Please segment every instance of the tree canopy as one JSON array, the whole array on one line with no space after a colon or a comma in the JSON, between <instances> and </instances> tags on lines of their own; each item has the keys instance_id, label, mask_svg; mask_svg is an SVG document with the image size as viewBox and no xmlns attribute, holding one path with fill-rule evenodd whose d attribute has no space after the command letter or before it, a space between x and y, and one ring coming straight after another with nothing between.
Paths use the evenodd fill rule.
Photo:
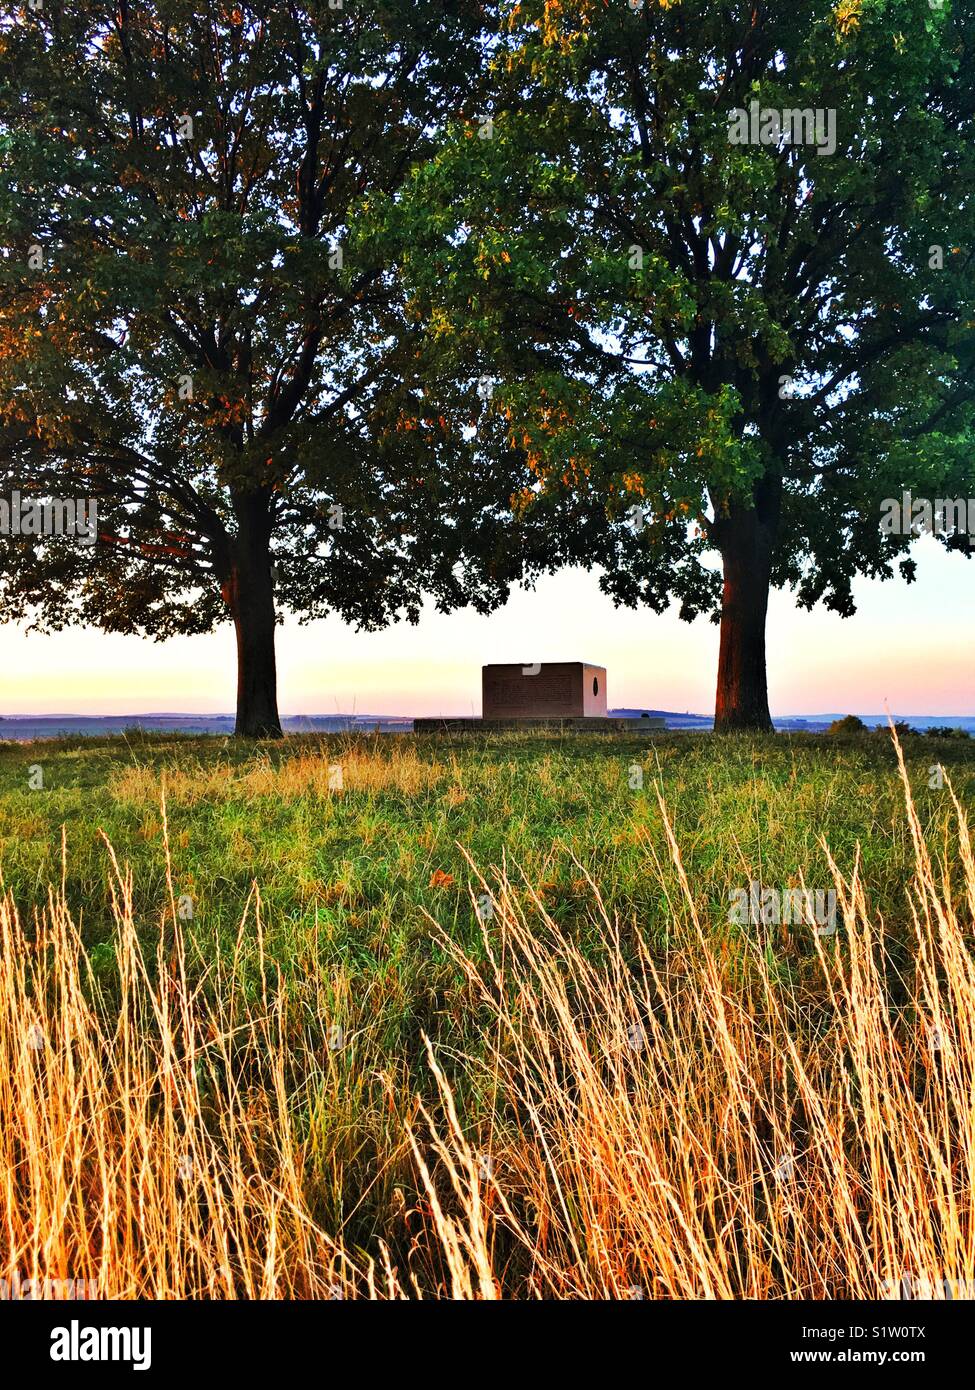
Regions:
<instances>
[{"instance_id":1,"label":"tree canopy","mask_svg":"<svg viewBox=\"0 0 975 1390\"><path fill-rule=\"evenodd\" d=\"M201 632L232 616L239 636L238 729L248 733L278 733L273 644L275 615L284 608L307 620L332 612L368 628L418 614L425 594L444 609L468 602L488 611L543 552L544 540L516 522L510 499L531 481L525 458L487 408L474 367L441 350L435 323L423 318L403 286L393 228L379 236L368 212L372 199L396 199L411 170L431 158L448 121L479 131L491 97L486 56L496 19L476 0L391 0L375 5L275 0L252 4L194 0L23 6L0 28L0 468L7 487L42 497L97 498L99 544L87 548L56 537L0 537L0 599L6 619L26 616L45 629L76 621L156 637Z\"/></svg>"},{"instance_id":2,"label":"tree canopy","mask_svg":"<svg viewBox=\"0 0 975 1390\"><path fill-rule=\"evenodd\" d=\"M601 565L603 588L621 603L712 616L722 627L716 709L717 727L769 727L764 634L769 585L790 585L802 606L822 601L845 616L853 612L855 575L914 577L909 537L881 527L881 503L907 487L927 496L972 496L975 340L975 15L956 0L935 7L909 0L801 0L787 5L704 0L522 0L507 11L506 37L493 62L498 90L492 141L473 143L458 125L435 159L417 168L396 215L416 218L408 272L422 302L460 358L477 353L499 382L492 403L532 466L536 481L526 511L548 510L566 558ZM943 539L967 550L965 535Z\"/></svg>"}]
</instances>

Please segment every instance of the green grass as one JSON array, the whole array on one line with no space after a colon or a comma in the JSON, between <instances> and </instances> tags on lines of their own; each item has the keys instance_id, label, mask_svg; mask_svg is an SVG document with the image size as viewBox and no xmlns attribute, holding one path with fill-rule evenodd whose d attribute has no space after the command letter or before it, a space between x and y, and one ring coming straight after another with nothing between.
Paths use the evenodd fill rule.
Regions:
<instances>
[{"instance_id":1,"label":"green grass","mask_svg":"<svg viewBox=\"0 0 975 1390\"><path fill-rule=\"evenodd\" d=\"M380 1077L393 1079L400 1095L430 1091L421 1034L434 1039L470 1118L481 1111L470 1070L450 1060L479 1048L481 1022L464 983L432 940L431 917L475 956L481 931L471 897L484 891L462 851L466 850L490 884L492 866L502 864L540 898L563 934L585 949L596 936L591 878L624 929L636 920L661 952L667 948L678 898L655 789L666 799L695 899L708 933L734 958L742 934L764 933L765 956L774 972L796 990L815 989L814 945L808 928L736 926L728 922L729 891L755 878L770 886L831 887L823 836L843 873L850 873L859 850L869 903L896 942L910 920L905 891L915 866L892 745L883 734L847 740L804 735L755 738L682 734L639 737L506 735L487 739L292 737L282 743L246 746L227 739L158 736L0 745L0 872L25 921L47 901L48 886L62 881L103 988L111 992L114 970L108 841L133 874L135 915L152 958L157 934L172 935L160 796L165 781L173 890L192 899L193 918L184 922L191 971L210 989L216 965L231 961L242 915L259 901L263 952L286 982L291 1029L326 1013L347 1033L347 1045L310 1087L295 1077L318 1185L314 1204L329 1220L347 1219L350 1201L362 1206L362 1240L383 1226L397 1176ZM928 844L937 849L951 821L949 792L928 787L930 767L941 762L965 805L975 789L975 741L908 738L903 747ZM257 929L246 934L253 988L258 989ZM328 768L338 762L343 768L343 790L328 791ZM639 765L643 789L630 786Z\"/></svg>"},{"instance_id":2,"label":"green grass","mask_svg":"<svg viewBox=\"0 0 975 1390\"><path fill-rule=\"evenodd\" d=\"M104 834L133 869L139 912L167 906L159 788L169 779L169 837L176 891L194 898L193 936L208 946L233 935L253 882L260 885L270 943L284 966L311 947L362 970L397 961L427 937L425 911L466 934L473 916L467 888L476 884L459 846L485 871L505 857L543 890L546 903L568 930L584 921L591 896L581 885L581 865L600 885L607 903L624 917L634 913L663 939L669 917L652 856L666 858L655 787L667 801L693 886L720 919L729 889L755 877L774 885L830 883L820 839L825 835L842 869L851 865L858 842L876 906L895 922L906 910L899 898L909 858L893 750L883 735L845 741L807 736L723 739L684 734L643 738L507 736L450 743L436 739L298 737L253 747L222 739L145 737L0 745L0 862L5 882L22 909L44 902L48 883L60 881L63 827L69 902L84 913L87 940L96 941L109 925ZM941 762L965 802L975 785L975 742L909 739L904 745L920 814L934 836L947 821L948 791L928 789L929 766ZM256 793L246 775L285 767L299 757L365 766L364 777L331 794L322 785L301 796L269 782ZM427 782L398 786L394 769L415 751ZM369 785L371 768L385 763L393 769L392 785ZM215 791L182 795L174 780L192 785L215 779ZM44 788L30 789L30 768L40 765ZM640 764L644 789L632 789L630 769ZM430 887L434 872L452 875L454 883Z\"/></svg>"}]
</instances>

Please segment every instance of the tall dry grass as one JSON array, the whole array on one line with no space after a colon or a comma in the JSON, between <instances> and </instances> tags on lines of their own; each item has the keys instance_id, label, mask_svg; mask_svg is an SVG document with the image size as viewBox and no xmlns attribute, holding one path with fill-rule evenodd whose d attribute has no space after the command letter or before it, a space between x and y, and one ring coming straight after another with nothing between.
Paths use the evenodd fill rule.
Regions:
<instances>
[{"instance_id":1,"label":"tall dry grass","mask_svg":"<svg viewBox=\"0 0 975 1390\"><path fill-rule=\"evenodd\" d=\"M395 1296L398 1284L367 1261L354 1268L308 1213L303 1149L295 1136L293 1075L318 1061L284 1042L282 983L262 954L260 991L255 999L243 986L237 967L245 932L263 938L258 895L243 914L237 952L226 974L217 962L212 979L189 980L182 928L170 882L171 917L152 961L143 954L133 913L131 877L111 853L119 1000L105 999L62 894L51 891L47 911L26 931L11 900L0 902L0 1199L3 1235L2 1275L11 1280L84 1280L106 1298L331 1298L353 1293Z\"/></svg>"},{"instance_id":2,"label":"tall dry grass","mask_svg":"<svg viewBox=\"0 0 975 1390\"><path fill-rule=\"evenodd\" d=\"M104 996L61 893L52 891L46 913L26 930L9 898L0 905L0 1189L4 1275L95 1280L106 1297L793 1298L876 1297L906 1275L933 1288L975 1286L972 1180L975 1155L975 971L970 947L975 908L975 864L962 805L949 862L935 863L925 843L901 762L916 874L909 885L914 939L894 943L871 912L866 884L832 864L841 910L836 936L810 938L818 968L800 984L782 971L760 928L732 952L702 919L662 802L672 863L658 868L673 893L669 949L654 953L636 924L614 921L591 882L594 930L585 947L562 933L539 897L502 871L481 882L495 904L475 959L432 926L467 987L470 1051L449 1057L427 1044L431 1087L419 1111L403 1107L399 1150L413 1155L410 1245L380 1229L369 1251L346 1249L345 1232L315 1220L312 1154L298 1123L305 1075L321 1062L296 1044L283 983L263 958L259 990L245 989L236 964L214 962L210 978L190 980L176 904L153 960L140 949L129 874L113 860L119 998ZM241 943L262 931L256 895L241 923ZM482 1101L463 1110L447 1072Z\"/></svg>"},{"instance_id":3,"label":"tall dry grass","mask_svg":"<svg viewBox=\"0 0 975 1390\"><path fill-rule=\"evenodd\" d=\"M165 780L166 797L169 805L189 805L231 797L247 800L264 797L283 803L309 797L327 798L342 790L378 792L398 791L409 797L438 784L447 772L443 764L421 758L414 746L394 741L378 756L352 737L343 745L339 743L333 756L325 756L316 752L303 752L276 762L267 755L242 768L229 762L168 768ZM111 780L110 793L116 801L156 807L159 803L160 785L157 770L150 765L135 763L116 773ZM341 778L336 786L336 770Z\"/></svg>"}]
</instances>

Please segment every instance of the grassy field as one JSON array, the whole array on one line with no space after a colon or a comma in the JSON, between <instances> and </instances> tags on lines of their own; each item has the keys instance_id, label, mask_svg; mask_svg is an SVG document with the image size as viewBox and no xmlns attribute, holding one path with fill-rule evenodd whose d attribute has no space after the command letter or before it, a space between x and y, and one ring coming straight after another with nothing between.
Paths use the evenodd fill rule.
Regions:
<instances>
[{"instance_id":1,"label":"grassy field","mask_svg":"<svg viewBox=\"0 0 975 1390\"><path fill-rule=\"evenodd\" d=\"M905 738L903 774L890 738L522 737L443 739L293 737L278 746L137 735L124 739L0 745L0 1031L0 1169L6 1273L97 1279L106 1296L799 1297L871 1296L898 1277L975 1281L972 1191L975 994L971 957L975 873L960 816L975 790L975 741ZM729 893L750 883L837 891L838 931L818 936L811 925L729 921Z\"/></svg>"}]
</instances>

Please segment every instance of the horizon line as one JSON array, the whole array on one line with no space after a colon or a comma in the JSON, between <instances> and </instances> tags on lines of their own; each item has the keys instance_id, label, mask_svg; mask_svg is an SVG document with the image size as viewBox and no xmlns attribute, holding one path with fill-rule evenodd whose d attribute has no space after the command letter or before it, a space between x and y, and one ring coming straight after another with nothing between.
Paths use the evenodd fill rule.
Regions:
<instances>
[{"instance_id":1,"label":"horizon line","mask_svg":"<svg viewBox=\"0 0 975 1390\"><path fill-rule=\"evenodd\" d=\"M0 720L105 719L156 719L165 718L233 720L237 717L231 712L162 710L125 713L81 713L66 711L47 713L18 712L0 715ZM435 714L384 714L338 711L330 713L281 713L280 719L368 719L387 720L472 718L470 711L458 712L440 711ZM887 718L887 712L829 711L771 713L772 719L823 719L849 716ZM975 712L903 711L889 711L891 718L958 718L975 719ZM690 718L713 719L714 715L687 710L645 708L648 714L657 713ZM606 711L608 718L621 711L644 710L642 706L628 705Z\"/></svg>"}]
</instances>

